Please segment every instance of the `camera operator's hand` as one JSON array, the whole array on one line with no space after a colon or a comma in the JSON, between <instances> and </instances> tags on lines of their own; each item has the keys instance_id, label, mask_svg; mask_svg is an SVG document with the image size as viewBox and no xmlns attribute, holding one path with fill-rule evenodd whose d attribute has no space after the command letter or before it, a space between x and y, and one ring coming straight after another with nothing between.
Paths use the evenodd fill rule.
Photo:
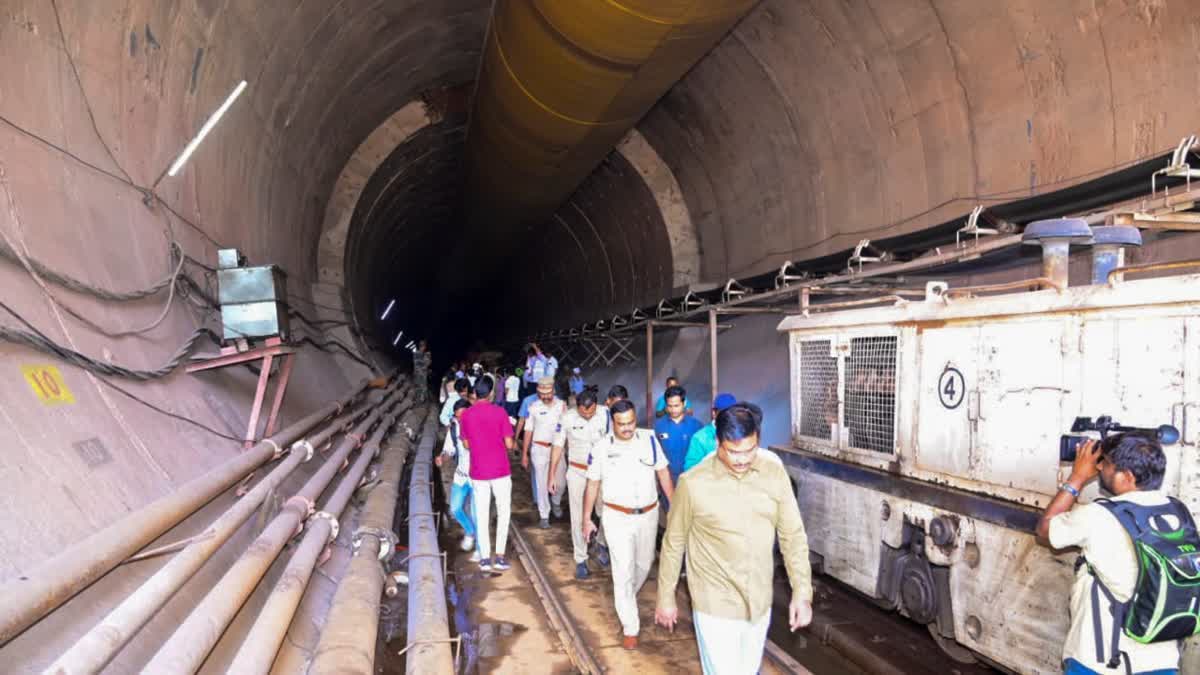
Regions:
<instances>
[{"instance_id":1,"label":"camera operator's hand","mask_svg":"<svg viewBox=\"0 0 1200 675\"><path fill-rule=\"evenodd\" d=\"M1079 446L1070 477L1067 481L1078 489L1099 475L1098 463L1101 458L1101 442L1095 439L1091 439L1084 442Z\"/></svg>"}]
</instances>

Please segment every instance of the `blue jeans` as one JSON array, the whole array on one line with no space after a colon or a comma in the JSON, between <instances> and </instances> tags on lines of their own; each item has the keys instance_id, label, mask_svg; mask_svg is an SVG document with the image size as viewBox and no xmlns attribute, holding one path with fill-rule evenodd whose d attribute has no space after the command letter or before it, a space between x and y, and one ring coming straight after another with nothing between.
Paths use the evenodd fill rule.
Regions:
<instances>
[{"instance_id":1,"label":"blue jeans","mask_svg":"<svg viewBox=\"0 0 1200 675\"><path fill-rule=\"evenodd\" d=\"M466 504L472 499L473 489L471 482L464 484L452 484L449 505L452 514L468 536L475 537L476 533L475 523L472 514L473 510Z\"/></svg>"},{"instance_id":2,"label":"blue jeans","mask_svg":"<svg viewBox=\"0 0 1200 675\"><path fill-rule=\"evenodd\" d=\"M1067 659L1064 663L1064 675L1099 675L1099 674L1083 665L1074 659ZM1177 675L1178 669L1161 669L1152 671L1141 671L1135 675Z\"/></svg>"}]
</instances>

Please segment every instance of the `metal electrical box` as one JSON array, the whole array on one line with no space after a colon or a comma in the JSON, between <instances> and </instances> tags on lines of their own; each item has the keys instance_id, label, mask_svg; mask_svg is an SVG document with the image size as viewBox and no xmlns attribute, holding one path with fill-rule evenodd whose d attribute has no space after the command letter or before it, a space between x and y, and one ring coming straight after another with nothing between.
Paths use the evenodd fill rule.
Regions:
<instances>
[{"instance_id":1,"label":"metal electrical box","mask_svg":"<svg viewBox=\"0 0 1200 675\"><path fill-rule=\"evenodd\" d=\"M286 341L289 333L286 282L286 274L275 265L248 267L243 266L245 261L236 249L225 249L218 252L218 288L224 339L279 337Z\"/></svg>"}]
</instances>

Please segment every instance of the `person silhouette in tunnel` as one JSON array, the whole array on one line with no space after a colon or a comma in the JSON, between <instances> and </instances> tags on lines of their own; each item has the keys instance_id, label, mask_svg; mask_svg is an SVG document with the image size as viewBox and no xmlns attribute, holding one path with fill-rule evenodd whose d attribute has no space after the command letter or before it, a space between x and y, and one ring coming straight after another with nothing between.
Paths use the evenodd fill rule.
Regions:
<instances>
[{"instance_id":1,"label":"person silhouette in tunnel","mask_svg":"<svg viewBox=\"0 0 1200 675\"><path fill-rule=\"evenodd\" d=\"M418 343L417 349L413 354L413 379L416 386L417 401L421 402L425 402L429 393L429 372L432 362L432 355L429 351L427 341L422 338Z\"/></svg>"}]
</instances>

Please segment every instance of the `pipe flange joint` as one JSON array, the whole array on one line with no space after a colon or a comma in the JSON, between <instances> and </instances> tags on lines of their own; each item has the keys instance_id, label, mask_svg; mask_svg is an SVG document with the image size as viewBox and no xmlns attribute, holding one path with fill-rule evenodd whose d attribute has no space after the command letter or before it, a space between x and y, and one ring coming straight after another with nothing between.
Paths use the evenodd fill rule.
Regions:
<instances>
[{"instance_id":1,"label":"pipe flange joint","mask_svg":"<svg viewBox=\"0 0 1200 675\"><path fill-rule=\"evenodd\" d=\"M325 511L318 511L311 515L311 518L318 518L327 520L330 524L330 534L328 538L330 542L336 540L340 530L339 521L335 515Z\"/></svg>"},{"instance_id":2,"label":"pipe flange joint","mask_svg":"<svg viewBox=\"0 0 1200 675\"><path fill-rule=\"evenodd\" d=\"M392 531L382 528L364 526L356 529L352 540L353 550L357 553L364 536L374 536L379 542L379 552L378 557L381 562L388 562L393 555L396 549L398 542L398 537Z\"/></svg>"},{"instance_id":3,"label":"pipe flange joint","mask_svg":"<svg viewBox=\"0 0 1200 675\"><path fill-rule=\"evenodd\" d=\"M270 438L263 438L262 443L270 445L273 449L272 461L281 457L284 451L274 439Z\"/></svg>"},{"instance_id":4,"label":"pipe flange joint","mask_svg":"<svg viewBox=\"0 0 1200 675\"><path fill-rule=\"evenodd\" d=\"M306 462L312 459L315 453L314 447L308 439L302 439L293 444L292 451L303 450L305 451L305 459L302 461Z\"/></svg>"},{"instance_id":5,"label":"pipe flange joint","mask_svg":"<svg viewBox=\"0 0 1200 675\"><path fill-rule=\"evenodd\" d=\"M346 437L354 441L353 448L358 448L362 446L365 440L365 435L357 433L351 432L346 434Z\"/></svg>"},{"instance_id":6,"label":"pipe flange joint","mask_svg":"<svg viewBox=\"0 0 1200 675\"><path fill-rule=\"evenodd\" d=\"M307 518L312 516L315 510L315 502L301 495L294 495L285 502L284 508L286 508L294 504L300 508L303 514L303 518Z\"/></svg>"}]
</instances>

